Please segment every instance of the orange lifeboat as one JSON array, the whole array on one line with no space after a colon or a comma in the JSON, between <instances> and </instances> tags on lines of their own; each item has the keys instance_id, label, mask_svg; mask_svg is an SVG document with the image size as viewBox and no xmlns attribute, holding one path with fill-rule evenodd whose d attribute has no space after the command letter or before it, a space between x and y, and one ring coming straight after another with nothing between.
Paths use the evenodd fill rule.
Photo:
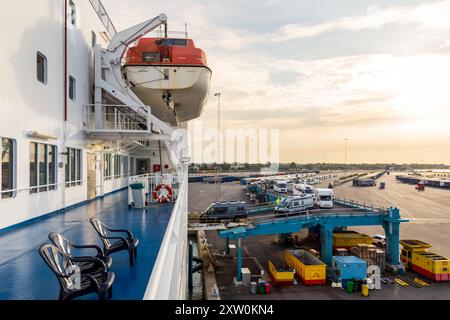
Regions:
<instances>
[{"instance_id":1,"label":"orange lifeboat","mask_svg":"<svg viewBox=\"0 0 450 320\"><path fill-rule=\"evenodd\" d=\"M212 73L207 64L206 56L202 49L196 48L192 39L167 38L141 38L134 47L128 49L123 70L124 76L134 93L139 97L142 102L151 107L153 114L163 121L174 124L191 120L199 117L207 100L211 84L211 77Z\"/></svg>"}]
</instances>

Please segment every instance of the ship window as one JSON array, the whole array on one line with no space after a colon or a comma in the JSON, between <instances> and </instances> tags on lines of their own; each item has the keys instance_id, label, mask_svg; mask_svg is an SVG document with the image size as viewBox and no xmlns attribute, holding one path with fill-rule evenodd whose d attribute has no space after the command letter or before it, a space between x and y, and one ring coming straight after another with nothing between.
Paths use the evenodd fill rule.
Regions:
<instances>
[{"instance_id":1,"label":"ship window","mask_svg":"<svg viewBox=\"0 0 450 320\"><path fill-rule=\"evenodd\" d=\"M110 180L112 175L112 155L110 154L104 154L104 180Z\"/></svg>"},{"instance_id":2,"label":"ship window","mask_svg":"<svg viewBox=\"0 0 450 320\"><path fill-rule=\"evenodd\" d=\"M37 143L31 143L30 146L30 187L35 187L37 184ZM37 193L37 190L38 189L34 188L29 190L32 193Z\"/></svg>"},{"instance_id":3,"label":"ship window","mask_svg":"<svg viewBox=\"0 0 450 320\"><path fill-rule=\"evenodd\" d=\"M15 196L15 192L9 191L14 189L15 187L15 140L4 138L0 138L0 175L1 179L0 190L1 195L0 198L1 199L11 198Z\"/></svg>"},{"instance_id":4,"label":"ship window","mask_svg":"<svg viewBox=\"0 0 450 320\"><path fill-rule=\"evenodd\" d=\"M115 155L114 158L114 177L117 178L121 178L123 173L123 156L119 155Z\"/></svg>"},{"instance_id":5,"label":"ship window","mask_svg":"<svg viewBox=\"0 0 450 320\"><path fill-rule=\"evenodd\" d=\"M123 159L124 172L124 176L127 177L130 175L129 168L129 158L128 156L124 156Z\"/></svg>"},{"instance_id":6,"label":"ship window","mask_svg":"<svg viewBox=\"0 0 450 320\"><path fill-rule=\"evenodd\" d=\"M69 98L74 101L76 100L76 79L74 77L70 76L69 77Z\"/></svg>"},{"instance_id":7,"label":"ship window","mask_svg":"<svg viewBox=\"0 0 450 320\"><path fill-rule=\"evenodd\" d=\"M144 62L151 62L160 61L160 53L158 52L145 52L142 54L142 58Z\"/></svg>"},{"instance_id":8,"label":"ship window","mask_svg":"<svg viewBox=\"0 0 450 320\"><path fill-rule=\"evenodd\" d=\"M91 43L93 49L97 44L97 36L95 32L93 31L92 30L91 36L91 40L92 42Z\"/></svg>"},{"instance_id":9,"label":"ship window","mask_svg":"<svg viewBox=\"0 0 450 320\"><path fill-rule=\"evenodd\" d=\"M66 163L65 167L66 181L66 187L80 186L82 183L82 152L80 149L68 148L66 150Z\"/></svg>"},{"instance_id":10,"label":"ship window","mask_svg":"<svg viewBox=\"0 0 450 320\"><path fill-rule=\"evenodd\" d=\"M70 21L73 27L76 27L77 23L77 5L71 0L70 3Z\"/></svg>"},{"instance_id":11,"label":"ship window","mask_svg":"<svg viewBox=\"0 0 450 320\"><path fill-rule=\"evenodd\" d=\"M45 144L32 142L30 145L30 193L39 193L51 190L56 190L56 172L57 151L56 146Z\"/></svg>"},{"instance_id":12,"label":"ship window","mask_svg":"<svg viewBox=\"0 0 450 320\"><path fill-rule=\"evenodd\" d=\"M56 165L57 159L56 146L48 146L47 154L48 164L48 174L49 190L55 190L56 188Z\"/></svg>"},{"instance_id":13,"label":"ship window","mask_svg":"<svg viewBox=\"0 0 450 320\"><path fill-rule=\"evenodd\" d=\"M156 41L156 43L159 46L187 46L188 43L186 39L163 39Z\"/></svg>"},{"instance_id":14,"label":"ship window","mask_svg":"<svg viewBox=\"0 0 450 320\"><path fill-rule=\"evenodd\" d=\"M44 84L47 84L47 60L46 56L39 52L37 54L37 77L38 81Z\"/></svg>"},{"instance_id":15,"label":"ship window","mask_svg":"<svg viewBox=\"0 0 450 320\"><path fill-rule=\"evenodd\" d=\"M43 187L39 188L39 192L43 192L47 191L47 164L46 166L47 160L47 145L42 144L38 144L38 159L39 165L38 163L39 177L39 186Z\"/></svg>"}]
</instances>

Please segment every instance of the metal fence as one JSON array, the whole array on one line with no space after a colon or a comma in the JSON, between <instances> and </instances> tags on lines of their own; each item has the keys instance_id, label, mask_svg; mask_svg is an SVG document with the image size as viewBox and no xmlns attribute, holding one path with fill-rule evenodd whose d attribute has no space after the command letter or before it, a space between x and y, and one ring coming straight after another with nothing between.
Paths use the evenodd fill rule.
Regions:
<instances>
[{"instance_id":1,"label":"metal fence","mask_svg":"<svg viewBox=\"0 0 450 320\"><path fill-rule=\"evenodd\" d=\"M136 112L137 106L115 105L101 105L101 110L100 129L98 123L95 105L84 105L84 127L88 130L103 130L123 132L124 131L148 131L150 127L150 123L149 118L146 119L141 115ZM147 112L150 113L149 107Z\"/></svg>"}]
</instances>

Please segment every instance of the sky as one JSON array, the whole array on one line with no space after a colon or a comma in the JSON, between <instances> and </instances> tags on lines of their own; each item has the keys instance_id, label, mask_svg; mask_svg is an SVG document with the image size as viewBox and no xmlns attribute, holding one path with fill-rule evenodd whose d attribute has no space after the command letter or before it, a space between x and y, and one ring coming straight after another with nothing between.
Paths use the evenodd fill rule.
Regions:
<instances>
[{"instance_id":1,"label":"sky","mask_svg":"<svg viewBox=\"0 0 450 320\"><path fill-rule=\"evenodd\" d=\"M217 100L212 94L222 92L222 128L279 129L280 162L345 162L345 139L347 139L347 162L445 163L450 165L450 0L327 0L196 0L102 0L117 28L121 30L162 13L168 14L169 30L182 31L187 22L189 35L207 54L209 67L213 70L211 95L202 117L196 120L206 127L215 128L217 116Z\"/></svg>"}]
</instances>

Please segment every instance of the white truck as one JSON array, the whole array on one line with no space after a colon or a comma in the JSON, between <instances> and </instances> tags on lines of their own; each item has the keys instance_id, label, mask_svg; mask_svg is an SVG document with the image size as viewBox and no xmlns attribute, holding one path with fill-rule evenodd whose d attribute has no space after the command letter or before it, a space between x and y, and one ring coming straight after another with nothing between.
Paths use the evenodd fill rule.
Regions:
<instances>
[{"instance_id":1,"label":"white truck","mask_svg":"<svg viewBox=\"0 0 450 320\"><path fill-rule=\"evenodd\" d=\"M276 206L275 210L275 214L280 215L294 215L301 214L307 210L314 208L314 195L310 194L306 195L307 194L299 196L291 196L283 198L280 203Z\"/></svg>"},{"instance_id":2,"label":"white truck","mask_svg":"<svg viewBox=\"0 0 450 320\"><path fill-rule=\"evenodd\" d=\"M274 191L281 193L287 193L287 181L283 180L277 180L276 182L275 180L273 187Z\"/></svg>"},{"instance_id":3,"label":"white truck","mask_svg":"<svg viewBox=\"0 0 450 320\"><path fill-rule=\"evenodd\" d=\"M315 205L320 208L333 208L333 204L334 194L333 189L317 188L314 191L315 201Z\"/></svg>"}]
</instances>

